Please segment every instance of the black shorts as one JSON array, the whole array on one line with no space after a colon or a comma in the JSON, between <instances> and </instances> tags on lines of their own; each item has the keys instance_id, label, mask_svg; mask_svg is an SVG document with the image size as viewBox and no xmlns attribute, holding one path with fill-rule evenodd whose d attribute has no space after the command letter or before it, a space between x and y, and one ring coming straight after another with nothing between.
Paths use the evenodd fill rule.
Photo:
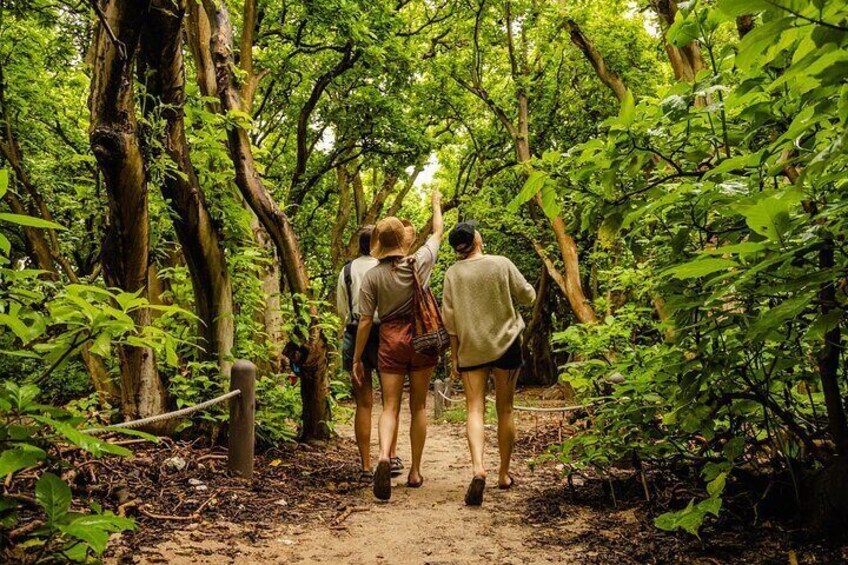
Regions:
<instances>
[{"instance_id":1,"label":"black shorts","mask_svg":"<svg viewBox=\"0 0 848 565\"><path fill-rule=\"evenodd\" d=\"M379 333L379 325L375 323L372 327L367 344L362 356L363 365L366 371L372 371L377 369L378 365ZM343 335L342 344L342 366L345 371L349 372L353 372L353 356L355 348L356 334L348 329L346 329Z\"/></svg>"},{"instance_id":2,"label":"black shorts","mask_svg":"<svg viewBox=\"0 0 848 565\"><path fill-rule=\"evenodd\" d=\"M514 370L523 367L524 363L522 351L520 334L513 342L502 356L494 361L478 365L465 367L459 367L459 372L464 372L486 368L493 368L505 370Z\"/></svg>"}]
</instances>

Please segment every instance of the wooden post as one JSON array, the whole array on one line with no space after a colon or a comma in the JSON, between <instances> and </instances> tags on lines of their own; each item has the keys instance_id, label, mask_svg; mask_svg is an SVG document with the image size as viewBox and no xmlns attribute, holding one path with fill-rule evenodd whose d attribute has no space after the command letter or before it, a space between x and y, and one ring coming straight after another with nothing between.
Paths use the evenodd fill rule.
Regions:
<instances>
[{"instance_id":1,"label":"wooden post","mask_svg":"<svg viewBox=\"0 0 848 565\"><path fill-rule=\"evenodd\" d=\"M443 396L445 389L445 383L440 379L434 380L434 415L435 419L441 419L445 405L445 400Z\"/></svg>"},{"instance_id":2,"label":"wooden post","mask_svg":"<svg viewBox=\"0 0 848 565\"><path fill-rule=\"evenodd\" d=\"M255 423L255 391L256 369L254 364L245 360L237 360L231 369L230 390L240 390L241 394L230 400L228 467L233 474L252 480L254 467Z\"/></svg>"}]
</instances>

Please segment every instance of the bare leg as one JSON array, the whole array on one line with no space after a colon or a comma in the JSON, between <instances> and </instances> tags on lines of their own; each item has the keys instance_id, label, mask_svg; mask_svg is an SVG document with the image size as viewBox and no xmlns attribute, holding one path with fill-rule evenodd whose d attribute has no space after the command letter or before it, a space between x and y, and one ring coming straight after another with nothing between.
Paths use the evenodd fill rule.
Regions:
<instances>
[{"instance_id":1,"label":"bare leg","mask_svg":"<svg viewBox=\"0 0 848 565\"><path fill-rule=\"evenodd\" d=\"M393 439L391 445L390 453L390 457L393 458L397 457L397 445L399 425L395 427ZM399 410L400 403L399 401L398 406Z\"/></svg>"},{"instance_id":2,"label":"bare leg","mask_svg":"<svg viewBox=\"0 0 848 565\"><path fill-rule=\"evenodd\" d=\"M499 478L499 486L506 486L510 485L509 468L516 435L513 414L514 396L518 370L494 369L496 389L496 407L498 418L498 438L500 459Z\"/></svg>"},{"instance_id":3,"label":"bare leg","mask_svg":"<svg viewBox=\"0 0 848 565\"><path fill-rule=\"evenodd\" d=\"M373 402L373 390L371 373L369 370L365 375L365 381L358 387L354 381L353 388L353 392L356 404L354 424L355 436L360 456L362 470L371 471L372 467L370 457L371 425Z\"/></svg>"},{"instance_id":4,"label":"bare leg","mask_svg":"<svg viewBox=\"0 0 848 565\"><path fill-rule=\"evenodd\" d=\"M435 367L410 372L410 403L411 419L410 436L412 451L412 462L408 477L409 482L415 484L421 481L421 475L420 468L427 431L427 417L426 404L429 388L429 383Z\"/></svg>"},{"instance_id":5,"label":"bare leg","mask_svg":"<svg viewBox=\"0 0 848 565\"><path fill-rule=\"evenodd\" d=\"M486 477L486 472L483 461L484 441L485 393L489 369L485 368L462 373L465 390L467 413L467 439L471 455L473 472L475 476Z\"/></svg>"},{"instance_id":6,"label":"bare leg","mask_svg":"<svg viewBox=\"0 0 848 565\"><path fill-rule=\"evenodd\" d=\"M380 452L379 460L389 462L391 455L392 446L397 435L398 421L403 388L404 375L392 374L380 374L383 399L383 409L379 419L379 430Z\"/></svg>"}]
</instances>

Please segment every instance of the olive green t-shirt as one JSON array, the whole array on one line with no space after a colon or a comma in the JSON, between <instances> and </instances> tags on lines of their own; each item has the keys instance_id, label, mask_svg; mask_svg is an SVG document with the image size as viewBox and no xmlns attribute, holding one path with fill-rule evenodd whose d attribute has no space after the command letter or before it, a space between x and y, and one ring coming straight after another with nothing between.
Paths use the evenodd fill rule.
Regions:
<instances>
[{"instance_id":1,"label":"olive green t-shirt","mask_svg":"<svg viewBox=\"0 0 848 565\"><path fill-rule=\"evenodd\" d=\"M441 239L431 235L422 247L413 255L396 261L384 260L366 272L361 282L359 302L359 313L363 316L372 316L379 310L381 322L389 321L411 315L413 296L413 264L417 270L422 286L427 288L429 279L435 264Z\"/></svg>"}]
</instances>

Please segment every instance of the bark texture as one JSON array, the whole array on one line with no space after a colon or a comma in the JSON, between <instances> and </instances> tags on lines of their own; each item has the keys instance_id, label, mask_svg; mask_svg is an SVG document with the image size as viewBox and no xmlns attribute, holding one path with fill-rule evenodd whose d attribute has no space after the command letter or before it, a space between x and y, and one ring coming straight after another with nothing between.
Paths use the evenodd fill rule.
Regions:
<instances>
[{"instance_id":1,"label":"bark texture","mask_svg":"<svg viewBox=\"0 0 848 565\"><path fill-rule=\"evenodd\" d=\"M576 22L572 20L568 20L568 24L570 31L570 36L572 43L580 49L593 67L596 73L603 83L607 85L614 93L620 102L626 98L627 89L621 77L613 70L608 67L603 57L591 41L589 41Z\"/></svg>"},{"instance_id":2,"label":"bark texture","mask_svg":"<svg viewBox=\"0 0 848 565\"><path fill-rule=\"evenodd\" d=\"M288 217L277 204L265 188L256 167L248 134L245 128L235 125L227 131L229 153L234 166L236 183L246 201L268 233L278 252L289 289L295 297L296 307L307 309L311 320L303 372L300 379L303 408L301 435L303 439L327 439L330 435L330 413L328 401L329 377L326 342L319 326L318 311L311 298L311 287L297 238ZM227 10L223 4L216 5L210 0L204 0L204 6L210 23L212 59L215 67L217 91L223 112L241 111L241 97L233 75L232 29Z\"/></svg>"},{"instance_id":3,"label":"bark texture","mask_svg":"<svg viewBox=\"0 0 848 565\"><path fill-rule=\"evenodd\" d=\"M549 386L555 384L558 380L558 368L553 356L550 345L550 338L553 330L552 315L554 305L550 274L544 266L540 273L539 282L537 286L537 298L533 308L533 313L530 321L525 329L523 342L525 365L522 369L520 379L521 385L538 385Z\"/></svg>"},{"instance_id":4,"label":"bark texture","mask_svg":"<svg viewBox=\"0 0 848 565\"><path fill-rule=\"evenodd\" d=\"M129 292L139 292L146 297L149 253L148 228L147 181L138 135L132 89L134 56L137 48L144 19L149 6L147 2L132 0L111 0L104 8L106 20L118 42L111 41L101 25L98 32L96 52L93 63L90 100L91 121L89 134L90 144L104 179L108 201L108 223L102 251L104 276L107 284ZM126 418L164 413L166 405L166 389L157 371L153 351L144 347L122 346L118 349L121 372L122 407ZM140 328L150 324L150 310L139 310L134 315L134 321Z\"/></svg>"},{"instance_id":5,"label":"bark texture","mask_svg":"<svg viewBox=\"0 0 848 565\"><path fill-rule=\"evenodd\" d=\"M142 34L140 75L146 76L148 93L155 101L146 108L151 118L158 114L165 120L164 137L159 141L166 155L173 163L173 168L167 166L161 190L173 213L174 227L189 270L199 322L198 333L208 358L217 360L223 373L228 376L232 362L230 357L234 336L232 289L225 256L217 228L211 217L196 173L192 165L184 125L185 79L181 29L186 7L185 0L154 0Z\"/></svg>"},{"instance_id":6,"label":"bark texture","mask_svg":"<svg viewBox=\"0 0 848 565\"><path fill-rule=\"evenodd\" d=\"M697 42L693 41L682 47L677 47L668 42L667 35L669 27L673 24L678 9L676 0L653 0L652 6L660 21L660 25L663 31L663 39L664 45L676 79L688 82L693 82L697 74L706 67L704 60Z\"/></svg>"}]
</instances>

